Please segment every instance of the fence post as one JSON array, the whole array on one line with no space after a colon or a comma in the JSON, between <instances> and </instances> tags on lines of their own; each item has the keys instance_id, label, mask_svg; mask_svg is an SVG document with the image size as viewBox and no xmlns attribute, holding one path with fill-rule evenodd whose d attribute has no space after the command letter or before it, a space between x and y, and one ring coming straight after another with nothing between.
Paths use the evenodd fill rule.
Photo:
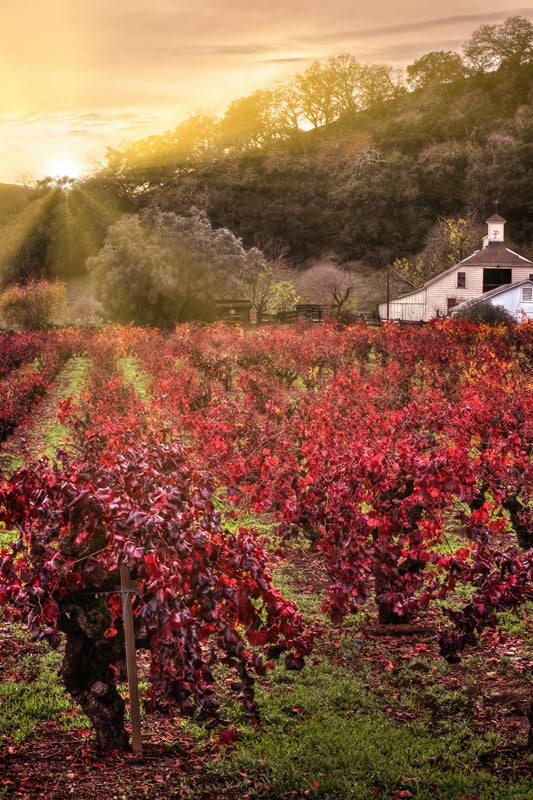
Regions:
<instances>
[{"instance_id":1,"label":"fence post","mask_svg":"<svg viewBox=\"0 0 533 800\"><path fill-rule=\"evenodd\" d=\"M142 754L142 747L138 682L132 602L128 590L132 589L130 572L127 566L120 566L120 572L124 614L124 628L127 670L130 704L130 712L132 735L132 747L133 753Z\"/></svg>"}]
</instances>

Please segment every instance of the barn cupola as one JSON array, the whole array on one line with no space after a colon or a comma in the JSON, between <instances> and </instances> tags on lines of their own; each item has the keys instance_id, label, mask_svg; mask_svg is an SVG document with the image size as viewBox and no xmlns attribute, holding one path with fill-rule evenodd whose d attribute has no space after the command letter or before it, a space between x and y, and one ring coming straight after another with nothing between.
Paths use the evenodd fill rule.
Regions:
<instances>
[{"instance_id":1,"label":"barn cupola","mask_svg":"<svg viewBox=\"0 0 533 800\"><path fill-rule=\"evenodd\" d=\"M493 243L504 243L504 229L506 220L497 213L486 220L488 227L488 232L483 241L483 245L486 246Z\"/></svg>"}]
</instances>

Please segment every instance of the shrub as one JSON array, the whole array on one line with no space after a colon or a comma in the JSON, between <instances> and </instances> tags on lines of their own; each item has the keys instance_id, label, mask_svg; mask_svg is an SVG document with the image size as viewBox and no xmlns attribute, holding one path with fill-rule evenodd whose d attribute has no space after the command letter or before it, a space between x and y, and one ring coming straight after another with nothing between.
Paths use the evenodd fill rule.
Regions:
<instances>
[{"instance_id":1,"label":"shrub","mask_svg":"<svg viewBox=\"0 0 533 800\"><path fill-rule=\"evenodd\" d=\"M96 298L89 294L84 294L76 299L69 307L69 319L70 323L76 326L88 329L99 328L104 325L106 316L102 304Z\"/></svg>"},{"instance_id":2,"label":"shrub","mask_svg":"<svg viewBox=\"0 0 533 800\"><path fill-rule=\"evenodd\" d=\"M61 320L66 310L66 286L62 283L43 280L34 280L24 284L12 284L6 288L0 300L0 316L6 326L22 330L37 330L47 328Z\"/></svg>"},{"instance_id":3,"label":"shrub","mask_svg":"<svg viewBox=\"0 0 533 800\"><path fill-rule=\"evenodd\" d=\"M477 303L454 315L457 318L465 319L471 322L478 323L484 323L488 325L498 325L502 323L511 324L514 320L513 316L502 306L493 304L488 302Z\"/></svg>"}]
</instances>

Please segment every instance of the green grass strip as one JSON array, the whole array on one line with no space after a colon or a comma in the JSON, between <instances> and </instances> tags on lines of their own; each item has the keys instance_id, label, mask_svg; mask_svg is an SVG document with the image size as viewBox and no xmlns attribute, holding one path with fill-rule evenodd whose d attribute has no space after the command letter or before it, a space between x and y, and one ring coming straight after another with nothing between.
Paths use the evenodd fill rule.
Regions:
<instances>
[{"instance_id":1,"label":"green grass strip","mask_svg":"<svg viewBox=\"0 0 533 800\"><path fill-rule=\"evenodd\" d=\"M476 795L482 800L524 800L531 797L531 782L523 780L508 785L480 767L472 768L484 754L491 752L499 740L496 732L481 738L473 734L464 718L453 719L436 734L420 722L399 727L381 710L371 692L357 675L324 661L305 667L301 673L288 672L281 666L274 672L269 691L258 692L265 727L261 732L250 727L242 728L240 743L228 758L211 763L211 768L219 778L248 797L270 799L296 797L320 798L324 800L367 800L374 797L395 799L401 797L429 800L458 800L466 795Z\"/></svg>"}]
</instances>

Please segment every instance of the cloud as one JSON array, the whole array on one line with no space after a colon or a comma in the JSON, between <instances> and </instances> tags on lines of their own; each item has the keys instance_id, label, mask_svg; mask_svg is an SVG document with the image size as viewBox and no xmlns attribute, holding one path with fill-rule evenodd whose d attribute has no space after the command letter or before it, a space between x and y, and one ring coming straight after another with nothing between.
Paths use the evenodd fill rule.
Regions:
<instances>
[{"instance_id":1,"label":"cloud","mask_svg":"<svg viewBox=\"0 0 533 800\"><path fill-rule=\"evenodd\" d=\"M296 40L308 44L330 42L336 42L348 39L375 39L379 37L390 37L405 33L410 34L414 33L419 34L439 28L456 26L464 30L467 26L472 27L493 21L499 21L509 16L533 16L533 6L510 11L486 12L474 14L458 14L451 16L428 19L412 22L345 31L341 30L319 33Z\"/></svg>"},{"instance_id":2,"label":"cloud","mask_svg":"<svg viewBox=\"0 0 533 800\"><path fill-rule=\"evenodd\" d=\"M451 51L460 52L463 40L452 39L444 40L436 38L435 40L426 39L423 43L414 43L410 41L387 46L386 52L379 48L374 49L368 48L362 55L370 61L392 64L398 67L413 63L418 58L422 55L435 50Z\"/></svg>"},{"instance_id":3,"label":"cloud","mask_svg":"<svg viewBox=\"0 0 533 800\"><path fill-rule=\"evenodd\" d=\"M267 65L271 64L276 65L297 63L308 62L310 58L302 56L300 57L294 56L296 57L284 57L265 59L257 60L253 63L258 64L263 64Z\"/></svg>"},{"instance_id":4,"label":"cloud","mask_svg":"<svg viewBox=\"0 0 533 800\"><path fill-rule=\"evenodd\" d=\"M512 15L533 17L533 7L525 7L415 19L409 3L405 3L403 17L410 20L383 25L358 24L362 12L342 0L334 0L334 13L325 18L322 7L310 5L307 14L294 3L285 6L285 25L279 24L278 13L282 8L268 6L271 15L264 14L266 8L248 7L237 25L232 25L238 3L227 6L225 14L218 0L208 0L200 7L178 14L175 7L160 0L152 18L141 30L139 26L142 11L146 9L144 2L137 3L137 14L129 18L121 37L114 42L112 58L119 82L128 74L138 79L137 85L145 87L155 74L161 76L160 88L165 92L164 84L181 75L183 68L195 72L195 80L201 73L222 71L227 68L248 70L250 64L274 67L301 63L347 50L359 58L389 62L405 65L422 52L444 48L443 41L450 43L445 48L460 51L464 42L480 24L499 22ZM346 28L331 27L332 20L341 18L346 22ZM373 11L366 9L362 20L372 21Z\"/></svg>"},{"instance_id":5,"label":"cloud","mask_svg":"<svg viewBox=\"0 0 533 800\"><path fill-rule=\"evenodd\" d=\"M173 55L179 59L183 59L212 57L241 56L255 55L259 52L274 52L282 50L286 50L286 43L258 42L245 44L231 43L232 44L191 45L186 47L158 48L157 52L160 58L165 58L169 55Z\"/></svg>"},{"instance_id":6,"label":"cloud","mask_svg":"<svg viewBox=\"0 0 533 800\"><path fill-rule=\"evenodd\" d=\"M113 112L77 112L10 114L0 114L0 125L9 126L56 126L64 128L69 134L76 135L82 133L85 129L89 129L92 135L98 129L107 130L111 127L118 128L122 127L130 129L132 126L141 127L153 121L155 115L146 111L128 110L122 110Z\"/></svg>"}]
</instances>

